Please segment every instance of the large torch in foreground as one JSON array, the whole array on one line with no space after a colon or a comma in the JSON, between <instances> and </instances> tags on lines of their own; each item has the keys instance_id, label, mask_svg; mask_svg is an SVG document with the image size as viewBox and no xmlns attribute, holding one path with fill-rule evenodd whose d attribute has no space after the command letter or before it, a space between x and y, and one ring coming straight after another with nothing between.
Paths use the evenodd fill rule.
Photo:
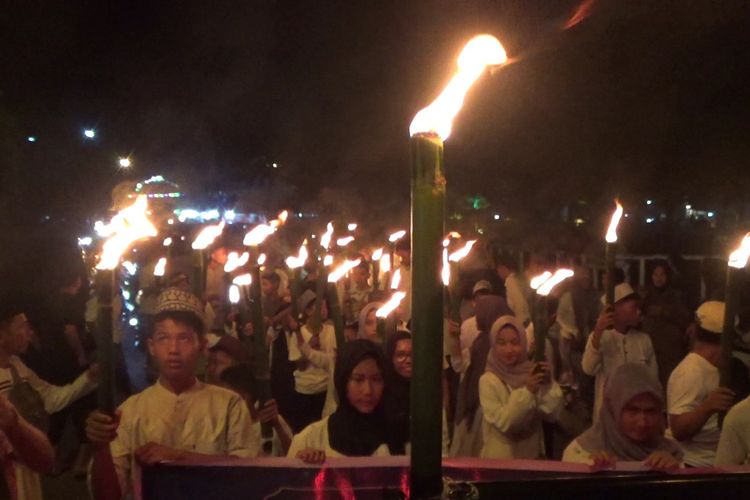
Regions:
<instances>
[{"instance_id":1,"label":"large torch in foreground","mask_svg":"<svg viewBox=\"0 0 750 500\"><path fill-rule=\"evenodd\" d=\"M114 415L115 404L114 395L114 352L112 338L113 325L112 302L115 289L115 271L119 264L121 256L136 240L157 236L157 231L146 215L148 206L146 195L139 195L134 203L117 213L106 227L107 232L110 236L104 244L100 260L96 267L97 271L95 287L98 306L96 328L97 358L101 368L98 390L98 404L99 410L110 415Z\"/></svg>"},{"instance_id":2,"label":"large torch in foreground","mask_svg":"<svg viewBox=\"0 0 750 500\"><path fill-rule=\"evenodd\" d=\"M535 347L533 355L534 362L539 362L544 360L546 341L548 336L550 311L547 298L553 288L568 278L574 276L574 271L567 269L559 269L553 273L546 271L542 274L531 279L530 284L531 288L535 291L532 301L532 319L534 327L534 341Z\"/></svg>"},{"instance_id":3,"label":"large torch in foreground","mask_svg":"<svg viewBox=\"0 0 750 500\"><path fill-rule=\"evenodd\" d=\"M437 497L442 492L441 462L441 386L443 311L443 292L441 276L441 243L444 233L446 183L443 162L443 143L450 135L453 119L461 109L466 93L489 65L498 65L507 61L506 53L498 40L488 35L480 35L469 41L458 58L458 70L441 94L428 106L417 113L410 125L412 178L411 185L412 207L411 219L412 257L412 314L414 379L411 388L412 409L411 428L411 494L416 498Z\"/></svg>"},{"instance_id":4,"label":"large torch in foreground","mask_svg":"<svg viewBox=\"0 0 750 500\"><path fill-rule=\"evenodd\" d=\"M608 230L605 236L606 243L605 250L606 277L607 281L606 286L606 305L611 306L614 302L615 275L616 265L617 243L618 238L617 229L619 222L623 214L623 208L619 201L615 199L616 208L612 215Z\"/></svg>"},{"instance_id":5,"label":"large torch in foreground","mask_svg":"<svg viewBox=\"0 0 750 500\"><path fill-rule=\"evenodd\" d=\"M725 314L721 342L722 362L720 368L720 386L729 388L732 382L731 377L731 361L734 344L736 337L735 320L739 304L738 287L738 281L750 257L750 232L743 239L739 247L730 254L728 261L725 295Z\"/></svg>"}]
</instances>

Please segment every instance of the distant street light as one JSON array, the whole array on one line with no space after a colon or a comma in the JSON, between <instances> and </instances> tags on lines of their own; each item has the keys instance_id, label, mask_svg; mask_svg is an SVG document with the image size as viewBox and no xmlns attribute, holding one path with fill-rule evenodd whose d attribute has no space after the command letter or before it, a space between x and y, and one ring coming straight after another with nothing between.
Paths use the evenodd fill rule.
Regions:
<instances>
[{"instance_id":1,"label":"distant street light","mask_svg":"<svg viewBox=\"0 0 750 500\"><path fill-rule=\"evenodd\" d=\"M129 168L132 164L130 159L126 157L120 157L118 162L120 167L123 168Z\"/></svg>"},{"instance_id":2,"label":"distant street light","mask_svg":"<svg viewBox=\"0 0 750 500\"><path fill-rule=\"evenodd\" d=\"M33 143L37 140L35 136L28 136L27 139L27 141Z\"/></svg>"},{"instance_id":3,"label":"distant street light","mask_svg":"<svg viewBox=\"0 0 750 500\"><path fill-rule=\"evenodd\" d=\"M85 129L84 132L84 136L89 139L91 139L95 138L96 134L95 130L93 129Z\"/></svg>"}]
</instances>

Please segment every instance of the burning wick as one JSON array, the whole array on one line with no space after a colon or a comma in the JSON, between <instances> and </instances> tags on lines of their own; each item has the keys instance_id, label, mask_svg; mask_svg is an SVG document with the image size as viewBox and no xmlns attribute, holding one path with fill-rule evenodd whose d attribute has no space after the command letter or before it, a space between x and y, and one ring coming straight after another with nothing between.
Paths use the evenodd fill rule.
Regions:
<instances>
[{"instance_id":1,"label":"burning wick","mask_svg":"<svg viewBox=\"0 0 750 500\"><path fill-rule=\"evenodd\" d=\"M396 291L387 302L376 311L376 316L382 318L387 318L399 305L406 295L406 293L402 291Z\"/></svg>"},{"instance_id":2,"label":"burning wick","mask_svg":"<svg viewBox=\"0 0 750 500\"><path fill-rule=\"evenodd\" d=\"M616 243L618 239L617 232L618 226L623 214L623 207L620 203L619 200L615 200L616 208L611 218L610 224L607 231L605 239L607 243Z\"/></svg>"},{"instance_id":3,"label":"burning wick","mask_svg":"<svg viewBox=\"0 0 750 500\"><path fill-rule=\"evenodd\" d=\"M328 275L328 283L335 283L344 276L350 271L362 263L360 258L355 260L347 260L341 265L333 271Z\"/></svg>"},{"instance_id":4,"label":"burning wick","mask_svg":"<svg viewBox=\"0 0 750 500\"><path fill-rule=\"evenodd\" d=\"M160 258L155 266L154 271L154 276L161 277L163 277L165 273L166 266L167 260L165 257L161 257L163 258Z\"/></svg>"},{"instance_id":5,"label":"burning wick","mask_svg":"<svg viewBox=\"0 0 750 500\"><path fill-rule=\"evenodd\" d=\"M406 235L406 231L404 230L400 230L398 231L393 233L388 237L389 242L394 243L402 238Z\"/></svg>"}]
</instances>

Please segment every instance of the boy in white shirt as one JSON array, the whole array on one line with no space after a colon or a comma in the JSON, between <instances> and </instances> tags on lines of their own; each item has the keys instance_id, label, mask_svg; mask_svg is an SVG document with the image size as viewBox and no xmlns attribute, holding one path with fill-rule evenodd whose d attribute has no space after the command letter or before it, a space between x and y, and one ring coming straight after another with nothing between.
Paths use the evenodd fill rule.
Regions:
<instances>
[{"instance_id":1,"label":"boy in white shirt","mask_svg":"<svg viewBox=\"0 0 750 500\"><path fill-rule=\"evenodd\" d=\"M97 410L91 413L86 422L87 435L93 444L98 447L92 466L92 487L96 498L122 498L129 494L140 499L140 466L165 462L176 462L209 455L244 457L257 457L260 443L252 439L249 413L241 397L232 391L198 381L194 372L205 343L205 325L201 316L202 304L196 297L179 289L171 288L164 291L159 297L153 332L148 341L149 351L156 361L159 369L159 379L154 385L125 401L117 411L118 419Z\"/></svg>"}]
</instances>

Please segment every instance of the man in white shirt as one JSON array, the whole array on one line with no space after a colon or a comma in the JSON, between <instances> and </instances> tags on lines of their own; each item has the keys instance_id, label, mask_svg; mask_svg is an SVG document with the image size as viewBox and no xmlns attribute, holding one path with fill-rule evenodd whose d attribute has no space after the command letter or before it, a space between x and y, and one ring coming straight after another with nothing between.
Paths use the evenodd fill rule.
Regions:
<instances>
[{"instance_id":1,"label":"man in white shirt","mask_svg":"<svg viewBox=\"0 0 750 500\"><path fill-rule=\"evenodd\" d=\"M530 322L529 294L528 293L530 289L524 279L516 272L510 259L504 258L500 258L496 265L496 270L498 275L504 282L506 293L506 302L517 318L526 325Z\"/></svg>"},{"instance_id":2,"label":"man in white shirt","mask_svg":"<svg viewBox=\"0 0 750 500\"><path fill-rule=\"evenodd\" d=\"M588 375L595 377L595 393L593 421L597 422L602 402L604 388L608 380L621 365L628 363L640 363L645 365L653 372L654 376L658 376L658 368L650 338L647 334L636 329L640 322L641 314L638 297L628 283L621 283L615 287L615 302L613 308L606 308L599 317L593 332L588 339L582 360L582 369Z\"/></svg>"},{"instance_id":3,"label":"man in white shirt","mask_svg":"<svg viewBox=\"0 0 750 500\"><path fill-rule=\"evenodd\" d=\"M174 462L205 456L255 457L259 451L259 443L252 439L249 413L240 396L233 392L216 386L200 383L193 374L205 344L205 326L201 315L202 305L196 297L181 290L169 288L160 295L152 334L148 341L149 351L156 361L159 369L159 379L154 385L125 401L117 411L118 419L98 411L89 415L86 424L87 435L98 449L92 465L92 488L96 498L121 498L132 493L135 498L140 498L139 467L167 461Z\"/></svg>"},{"instance_id":4,"label":"man in white shirt","mask_svg":"<svg viewBox=\"0 0 750 500\"><path fill-rule=\"evenodd\" d=\"M696 312L695 340L693 350L679 363L670 376L667 388L667 400L669 419L669 428L666 435L678 441L684 453L684 461L686 465L694 467L711 467L714 463L716 450L720 435L718 413L729 409L734 401L735 395L730 389L719 387L719 372L717 368L721 361L720 335L722 331L725 309L725 303L716 301L710 301L701 305Z\"/></svg>"},{"instance_id":5,"label":"man in white shirt","mask_svg":"<svg viewBox=\"0 0 750 500\"><path fill-rule=\"evenodd\" d=\"M446 336L448 345L447 351L449 355L451 365L454 371L459 374L463 374L467 367L469 362L471 346L480 332L478 327L475 313L460 324L460 332L458 338L453 335ZM492 293L492 287L488 280L481 280L476 282L472 290L472 310L474 308L478 297Z\"/></svg>"}]
</instances>

